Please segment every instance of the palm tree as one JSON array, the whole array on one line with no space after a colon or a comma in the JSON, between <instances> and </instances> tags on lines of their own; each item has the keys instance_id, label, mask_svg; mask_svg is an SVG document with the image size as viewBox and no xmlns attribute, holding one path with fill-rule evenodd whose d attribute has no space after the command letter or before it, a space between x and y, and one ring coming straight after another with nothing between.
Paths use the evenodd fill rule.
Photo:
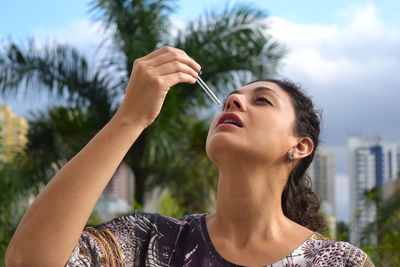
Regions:
<instances>
[{"instance_id":1,"label":"palm tree","mask_svg":"<svg viewBox=\"0 0 400 267\"><path fill-rule=\"evenodd\" d=\"M32 40L25 47L11 42L0 54L0 91L4 94L14 94L19 93L29 97L35 93L47 91L49 95L54 95L59 98L65 98L66 106L52 107L46 112L37 112L29 123L28 142L25 153L20 155L19 159L25 167L26 175L25 187L37 187L46 182L54 175L55 170L64 164L110 119L113 113L113 104L111 103L117 94L117 88L114 82L99 70L90 74L86 60L72 47L60 45L38 49Z\"/></svg>"},{"instance_id":2,"label":"palm tree","mask_svg":"<svg viewBox=\"0 0 400 267\"><path fill-rule=\"evenodd\" d=\"M240 81L273 75L276 66L284 53L284 49L266 33L265 12L248 5L227 6L222 12L210 12L190 22L173 37L170 31L171 25L169 19L172 9L171 1L161 0L96 0L91 3L92 14L113 32L113 48L115 53L105 58L97 70L90 72L86 61L74 48L59 45L38 50L31 42L26 49L11 42L0 52L0 91L4 94L14 92L27 92L27 88L47 91L60 97L67 97L66 115L76 112L87 125L71 130L69 137L60 133L61 142L43 142L42 136L50 135L54 140L56 131L70 129L53 127L51 131L39 123L31 129L28 153L34 157L51 155L43 171L60 159L63 163L77 150L74 137L81 136L83 144L110 119L117 106L115 99L123 93L121 89L126 87L134 59L139 58L165 44L181 48L202 65L204 70L203 78L220 94L232 90ZM170 187L174 196L192 212L204 209L205 200L209 195L209 188L215 186L216 170L207 159L204 149L210 113L207 108L212 105L201 90L192 85L178 84L171 90L166 99L161 113L155 122L143 132L124 159L135 172L135 198L138 203L143 203L144 192L154 184L162 184ZM106 71L113 68L113 73ZM55 124L57 119L51 119Z\"/></svg>"},{"instance_id":3,"label":"palm tree","mask_svg":"<svg viewBox=\"0 0 400 267\"><path fill-rule=\"evenodd\" d=\"M169 26L168 15L173 11L169 1L161 1L96 0L92 2L93 11L97 18L104 22L106 26L115 28L114 37L115 48L119 53L122 63L126 68L126 80L131 70L133 60L145 55L163 44L168 44L182 49L199 62L205 70L203 77L218 93L225 93L238 85L234 83L241 74L256 78L272 75L275 68L284 53L284 49L266 33L267 28L264 20L266 16L265 12L247 5L227 6L221 13L213 12L207 13L190 22L173 38L168 38L171 34ZM145 131L135 143L134 148L128 156L127 160L135 171L136 179L136 195L139 201L143 199L142 194L150 176L159 183L166 180L164 172L159 172L160 168L150 162L155 161L160 163L176 161L176 149L183 146L170 147L180 139L184 144L188 142L183 137L188 137L191 129L186 121L196 121L199 109L207 107L210 103L201 90L194 90L192 85L180 84L171 90L165 102L163 110L154 125ZM173 170L183 170L187 164L180 161ZM198 147L203 152L205 137L202 145ZM173 179L178 179L179 175L172 175ZM177 131L171 131L172 125ZM200 129L208 128L204 124ZM158 160L151 158L158 156ZM189 119L183 115L189 115Z\"/></svg>"}]
</instances>

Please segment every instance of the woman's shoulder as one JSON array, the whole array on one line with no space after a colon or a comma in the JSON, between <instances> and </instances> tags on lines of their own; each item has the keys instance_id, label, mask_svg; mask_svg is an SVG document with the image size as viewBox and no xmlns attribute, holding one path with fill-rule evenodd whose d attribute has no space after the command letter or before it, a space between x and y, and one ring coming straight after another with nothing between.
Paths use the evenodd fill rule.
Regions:
<instances>
[{"instance_id":1,"label":"woman's shoulder","mask_svg":"<svg viewBox=\"0 0 400 267\"><path fill-rule=\"evenodd\" d=\"M189 214L185 215L180 218L175 218L167 216L157 213L145 212L136 210L129 214L112 220L96 227L101 229L104 228L109 229L113 232L120 232L126 230L139 234L144 235L157 232L164 235L169 235L175 231L180 231L178 230L184 227L189 227L193 226L196 227L200 222L202 214Z\"/></svg>"},{"instance_id":2,"label":"woman's shoulder","mask_svg":"<svg viewBox=\"0 0 400 267\"><path fill-rule=\"evenodd\" d=\"M360 266L369 267L374 265L368 256L364 251L348 242L331 240L328 238L316 232L304 243L302 249L305 257L315 258L312 260L315 262L324 263L320 266Z\"/></svg>"},{"instance_id":3,"label":"woman's shoulder","mask_svg":"<svg viewBox=\"0 0 400 267\"><path fill-rule=\"evenodd\" d=\"M144 262L143 256L148 253L152 253L158 257L164 257L174 245L176 238L185 226L196 225L191 222L201 216L194 214L186 215L179 219L173 218L156 213L142 212L137 210L129 214L119 217L105 223L91 227L85 228L66 266L102 266L106 264L106 260L115 263L122 262L127 266L132 266L138 262ZM152 250L157 247L161 251L153 252ZM150 242L154 243L149 247Z\"/></svg>"},{"instance_id":4,"label":"woman's shoulder","mask_svg":"<svg viewBox=\"0 0 400 267\"><path fill-rule=\"evenodd\" d=\"M203 214L186 214L179 218L175 218L163 215L159 213L146 212L135 210L134 212L126 216L124 216L125 219L144 222L147 223L152 224L157 223L155 224L166 223L179 225L186 224L191 224L193 220L199 220Z\"/></svg>"}]
</instances>

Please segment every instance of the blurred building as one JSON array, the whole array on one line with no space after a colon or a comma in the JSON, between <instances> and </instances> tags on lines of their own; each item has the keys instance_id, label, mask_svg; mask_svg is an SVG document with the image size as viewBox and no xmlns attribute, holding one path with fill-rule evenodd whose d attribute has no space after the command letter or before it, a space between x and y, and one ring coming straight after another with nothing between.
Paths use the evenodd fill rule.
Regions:
<instances>
[{"instance_id":1,"label":"blurred building","mask_svg":"<svg viewBox=\"0 0 400 267\"><path fill-rule=\"evenodd\" d=\"M356 137L350 137L348 142L350 181L350 212L351 216L350 227L350 242L359 245L361 240L361 234L366 225L374 221L376 216L376 206L372 203L367 203L365 196L365 192L375 187L383 191L383 184L386 183L394 182L397 176L399 169L399 148L397 144L393 143L384 143L379 140L366 140Z\"/></svg>"},{"instance_id":2,"label":"blurred building","mask_svg":"<svg viewBox=\"0 0 400 267\"><path fill-rule=\"evenodd\" d=\"M335 238L336 232L335 205L335 192L334 175L335 171L334 160L334 154L323 147L321 146L317 148L314 159L307 171L307 173L310 177L312 182L312 189L317 195L320 199L322 204L322 210L326 217L331 236Z\"/></svg>"},{"instance_id":3,"label":"blurred building","mask_svg":"<svg viewBox=\"0 0 400 267\"><path fill-rule=\"evenodd\" d=\"M397 192L400 192L400 179L398 176L397 179L393 181L383 183L382 190L382 196L384 201L388 199L392 196Z\"/></svg>"},{"instance_id":4,"label":"blurred building","mask_svg":"<svg viewBox=\"0 0 400 267\"><path fill-rule=\"evenodd\" d=\"M100 217L105 221L107 221L114 218L120 214L128 212L132 210L134 197L134 186L135 178L133 173L131 169L126 165L122 163L117 170L107 185L99 199L96 204L94 209L98 212Z\"/></svg>"},{"instance_id":5,"label":"blurred building","mask_svg":"<svg viewBox=\"0 0 400 267\"><path fill-rule=\"evenodd\" d=\"M27 142L28 121L24 118L18 116L12 112L10 107L6 105L7 106L0 106L0 139L2 151L0 151L0 157L4 158L8 158L12 152L17 151L23 149Z\"/></svg>"}]
</instances>

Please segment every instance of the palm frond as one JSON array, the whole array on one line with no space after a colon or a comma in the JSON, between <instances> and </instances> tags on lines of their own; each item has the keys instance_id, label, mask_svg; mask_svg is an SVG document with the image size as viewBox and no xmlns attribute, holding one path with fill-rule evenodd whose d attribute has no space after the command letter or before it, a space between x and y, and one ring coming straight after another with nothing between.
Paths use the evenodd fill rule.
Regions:
<instances>
[{"instance_id":1,"label":"palm frond","mask_svg":"<svg viewBox=\"0 0 400 267\"><path fill-rule=\"evenodd\" d=\"M123 53L126 57L125 65L129 75L134 60L151 52L157 48L163 40L163 37L167 35L169 23L169 15L173 10L171 4L175 1L167 0L95 0L91 2L91 12L96 20L100 20L105 24L106 28L112 28L114 33L114 43L117 49Z\"/></svg>"},{"instance_id":2,"label":"palm frond","mask_svg":"<svg viewBox=\"0 0 400 267\"><path fill-rule=\"evenodd\" d=\"M243 76L246 80L260 78L274 75L277 65L285 53L285 48L276 41L267 33L268 27L266 23L267 13L250 5L241 4L237 4L231 7L227 4L224 10L220 13L212 10L197 18L190 22L185 29L180 31L175 41L175 45L185 51L202 65L203 69L203 78L209 83L215 86L216 90L220 92L224 92L223 88L230 88L224 90L232 90L232 87L238 87L234 81L243 83Z\"/></svg>"},{"instance_id":3,"label":"palm frond","mask_svg":"<svg viewBox=\"0 0 400 267\"><path fill-rule=\"evenodd\" d=\"M209 125L207 120L203 120L185 115L187 117L185 124L180 126L175 124L171 125L175 134L175 139L169 135L153 137L150 140L163 138L167 146L174 145L174 151L167 157L159 156L156 163L152 165L152 174L149 180L148 189L156 186L160 186L168 188L172 195L185 210L186 213L194 213L203 212L208 209L211 205L210 201L213 197L216 191L217 177L217 169L208 158L205 151L205 144ZM154 148L161 147L155 140Z\"/></svg>"},{"instance_id":4,"label":"palm frond","mask_svg":"<svg viewBox=\"0 0 400 267\"><path fill-rule=\"evenodd\" d=\"M47 45L42 48L38 48L32 40L26 45L18 45L14 42L10 42L5 46L1 48L0 55L0 94L7 95L15 95L20 94L28 98L38 94L45 95L49 98L63 99L76 106L96 106L100 110L105 111L115 104L112 100L122 93L118 83L111 78L110 74L99 71L89 72L86 59L75 49L67 45L57 45L49 46Z\"/></svg>"},{"instance_id":5,"label":"palm frond","mask_svg":"<svg viewBox=\"0 0 400 267\"><path fill-rule=\"evenodd\" d=\"M76 108L54 107L45 111L33 113L33 119L29 120L28 143L22 156L24 163L24 170L29 178L25 179L25 184L30 184L35 187L46 182L71 158L93 137L98 130L99 126L97 122L97 111L93 112L86 108Z\"/></svg>"},{"instance_id":6,"label":"palm frond","mask_svg":"<svg viewBox=\"0 0 400 267\"><path fill-rule=\"evenodd\" d=\"M66 92L65 88L72 88L76 87L84 81L87 81L88 73L88 68L86 60L73 48L65 45L57 45L53 47L46 46L39 49L31 39L27 45L21 45L11 42L1 49L0 58L0 91L3 93L15 94L19 90L23 90L24 95L36 92L40 90L44 87L48 89L50 94L54 94L60 97L64 97Z\"/></svg>"}]
</instances>

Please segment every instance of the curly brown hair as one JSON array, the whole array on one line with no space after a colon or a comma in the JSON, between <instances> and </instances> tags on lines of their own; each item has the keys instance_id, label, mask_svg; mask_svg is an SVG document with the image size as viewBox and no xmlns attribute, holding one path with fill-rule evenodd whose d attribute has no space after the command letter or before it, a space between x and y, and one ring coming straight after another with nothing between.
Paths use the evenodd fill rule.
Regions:
<instances>
[{"instance_id":1,"label":"curly brown hair","mask_svg":"<svg viewBox=\"0 0 400 267\"><path fill-rule=\"evenodd\" d=\"M300 86L288 80L268 79L261 79L253 82L262 81L271 82L276 84L287 93L289 94L295 111L296 117L294 129L297 135L311 138L313 142L314 146L312 153L308 156L298 161L290 173L283 191L281 201L283 212L288 218L313 231L317 231L323 234L327 230L324 217L318 212L320 207L320 201L316 194L312 191L310 178L306 175L306 171L313 160L316 149L319 143L320 125L320 113L316 110L310 98L303 91Z\"/></svg>"}]
</instances>

